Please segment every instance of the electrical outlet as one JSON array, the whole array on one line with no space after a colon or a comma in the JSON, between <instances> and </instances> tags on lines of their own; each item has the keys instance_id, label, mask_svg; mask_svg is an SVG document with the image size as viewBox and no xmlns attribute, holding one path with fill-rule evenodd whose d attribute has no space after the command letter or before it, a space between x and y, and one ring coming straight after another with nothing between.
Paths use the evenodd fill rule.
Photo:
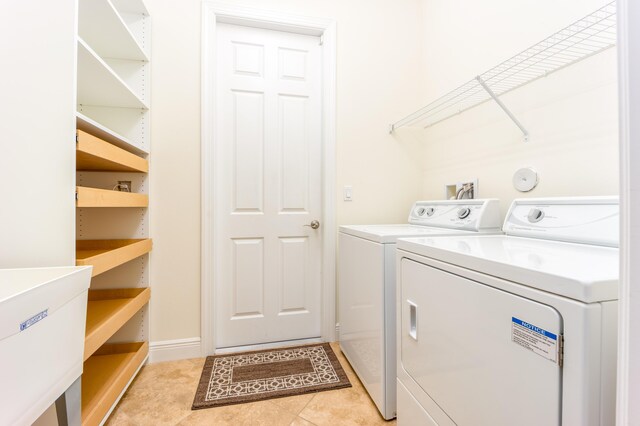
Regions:
<instances>
[{"instance_id":1,"label":"electrical outlet","mask_svg":"<svg viewBox=\"0 0 640 426\"><path fill-rule=\"evenodd\" d=\"M132 181L118 181L117 188L118 191L123 192L132 192Z\"/></svg>"}]
</instances>

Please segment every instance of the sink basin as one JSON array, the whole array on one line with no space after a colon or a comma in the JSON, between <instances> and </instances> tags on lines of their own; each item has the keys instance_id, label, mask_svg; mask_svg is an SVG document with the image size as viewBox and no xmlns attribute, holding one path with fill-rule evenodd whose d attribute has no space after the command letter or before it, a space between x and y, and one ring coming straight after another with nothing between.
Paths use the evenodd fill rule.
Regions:
<instances>
[{"instance_id":1,"label":"sink basin","mask_svg":"<svg viewBox=\"0 0 640 426\"><path fill-rule=\"evenodd\" d=\"M30 425L71 386L82 373L87 296L91 275L91 267L52 267L48 268L11 269L0 270L0 399L2 407L0 411L0 425Z\"/></svg>"}]
</instances>

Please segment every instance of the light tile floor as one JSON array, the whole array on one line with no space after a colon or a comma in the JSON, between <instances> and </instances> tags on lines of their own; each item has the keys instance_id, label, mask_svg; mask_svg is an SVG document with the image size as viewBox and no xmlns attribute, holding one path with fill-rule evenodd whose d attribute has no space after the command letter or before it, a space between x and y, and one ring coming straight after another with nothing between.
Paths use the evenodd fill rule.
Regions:
<instances>
[{"instance_id":1,"label":"light tile floor","mask_svg":"<svg viewBox=\"0 0 640 426\"><path fill-rule=\"evenodd\" d=\"M249 403L192 411L191 406L205 358L153 364L144 366L106 423L108 426L133 425L147 426L166 425L258 425L277 426L282 425L303 426L314 425L318 426L351 425L395 425L395 420L388 422L382 418L360 382L341 352L337 343L331 343L332 347L351 381L352 387L343 389Z\"/></svg>"}]
</instances>

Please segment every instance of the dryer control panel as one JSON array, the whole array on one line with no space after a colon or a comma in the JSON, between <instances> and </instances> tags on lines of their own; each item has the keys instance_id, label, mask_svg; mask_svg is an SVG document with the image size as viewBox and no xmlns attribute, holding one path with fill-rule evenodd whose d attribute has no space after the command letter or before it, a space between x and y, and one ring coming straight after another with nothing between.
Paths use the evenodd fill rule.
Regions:
<instances>
[{"instance_id":1,"label":"dryer control panel","mask_svg":"<svg viewBox=\"0 0 640 426\"><path fill-rule=\"evenodd\" d=\"M514 200L508 212L502 229L506 234L516 236L617 247L619 243L619 204L618 197L564 197L562 198L532 199L518 199Z\"/></svg>"},{"instance_id":2,"label":"dryer control panel","mask_svg":"<svg viewBox=\"0 0 640 426\"><path fill-rule=\"evenodd\" d=\"M499 201L496 199L479 199L477 200L424 201L419 201L414 204L410 212L408 220L410 224L434 227L447 228L479 232L482 231L490 231L494 232L500 229L500 222Z\"/></svg>"}]
</instances>

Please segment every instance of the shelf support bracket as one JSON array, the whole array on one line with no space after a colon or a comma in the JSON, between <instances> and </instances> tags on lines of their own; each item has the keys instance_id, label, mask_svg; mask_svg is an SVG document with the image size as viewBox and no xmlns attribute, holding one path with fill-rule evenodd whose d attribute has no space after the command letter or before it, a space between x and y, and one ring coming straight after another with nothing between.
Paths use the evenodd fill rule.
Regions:
<instances>
[{"instance_id":1,"label":"shelf support bracket","mask_svg":"<svg viewBox=\"0 0 640 426\"><path fill-rule=\"evenodd\" d=\"M481 77L477 75L476 79L479 83L498 105L508 116L516 125L522 132L524 136L524 140L526 143L529 139L529 133L526 129L522 124L506 106L499 98L489 87Z\"/></svg>"}]
</instances>

